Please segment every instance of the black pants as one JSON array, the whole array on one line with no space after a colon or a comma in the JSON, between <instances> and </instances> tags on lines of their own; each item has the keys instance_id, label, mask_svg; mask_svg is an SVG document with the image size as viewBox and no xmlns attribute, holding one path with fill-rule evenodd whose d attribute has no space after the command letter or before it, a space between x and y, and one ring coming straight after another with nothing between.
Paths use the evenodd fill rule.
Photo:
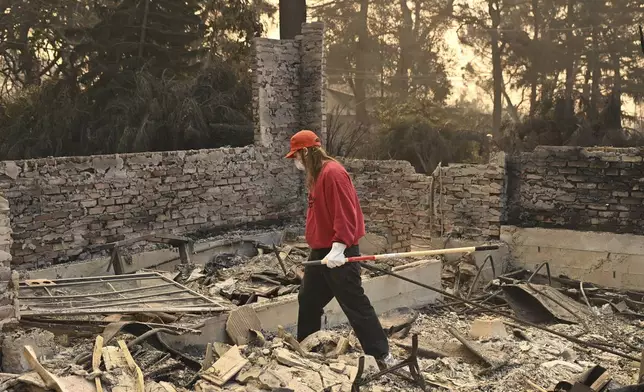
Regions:
<instances>
[{"instance_id":1,"label":"black pants","mask_svg":"<svg viewBox=\"0 0 644 392\"><path fill-rule=\"evenodd\" d=\"M299 291L298 299L299 305L297 335L298 340L301 341L311 334L321 329L321 318L323 314L323 308L335 297L350 323L365 353L378 359L385 355L389 352L388 341L373 307L365 294L361 284L360 265L356 263L346 263L345 265L331 269L325 266L310 266L305 268L303 281ZM309 260L321 260L327 255L330 249L312 250ZM350 257L360 255L358 245L345 249L345 256Z\"/></svg>"}]
</instances>

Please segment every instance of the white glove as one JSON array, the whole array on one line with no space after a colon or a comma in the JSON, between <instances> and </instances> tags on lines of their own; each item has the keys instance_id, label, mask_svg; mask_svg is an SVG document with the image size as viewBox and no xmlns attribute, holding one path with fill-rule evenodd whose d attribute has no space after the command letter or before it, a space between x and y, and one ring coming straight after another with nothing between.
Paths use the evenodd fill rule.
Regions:
<instances>
[{"instance_id":1,"label":"white glove","mask_svg":"<svg viewBox=\"0 0 644 392\"><path fill-rule=\"evenodd\" d=\"M346 263L346 259L344 255L344 252L347 246L341 243L334 242L331 250L325 257L322 262L322 263L327 265L328 268L335 268L343 265Z\"/></svg>"}]
</instances>

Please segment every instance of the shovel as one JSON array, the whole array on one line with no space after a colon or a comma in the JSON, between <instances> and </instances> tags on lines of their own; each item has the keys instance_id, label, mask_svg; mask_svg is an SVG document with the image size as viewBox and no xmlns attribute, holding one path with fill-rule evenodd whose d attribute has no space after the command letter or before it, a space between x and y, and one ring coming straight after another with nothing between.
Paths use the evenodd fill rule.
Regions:
<instances>
[{"instance_id":1,"label":"shovel","mask_svg":"<svg viewBox=\"0 0 644 392\"><path fill-rule=\"evenodd\" d=\"M350 257L347 258L347 262L357 262L372 261L397 258L418 257L441 255L447 254L470 253L475 252L496 250L499 249L499 245L485 245L483 246L479 246L455 248L431 250L384 254L378 255L373 255ZM326 264L325 260L316 260L314 261L307 261L302 263L303 266L317 266Z\"/></svg>"}]
</instances>

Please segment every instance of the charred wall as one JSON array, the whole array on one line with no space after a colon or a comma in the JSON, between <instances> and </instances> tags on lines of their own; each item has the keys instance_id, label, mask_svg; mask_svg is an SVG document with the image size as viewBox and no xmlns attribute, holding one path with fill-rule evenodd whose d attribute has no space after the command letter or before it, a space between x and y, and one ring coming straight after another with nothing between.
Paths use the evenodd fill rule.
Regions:
<instances>
[{"instance_id":1,"label":"charred wall","mask_svg":"<svg viewBox=\"0 0 644 392\"><path fill-rule=\"evenodd\" d=\"M534 152L526 153L511 157L508 161L508 224L523 227L540 227L563 228L588 231L601 231L619 233L644 234L644 148L619 148L601 147L593 148L571 147L538 147Z\"/></svg>"}]
</instances>

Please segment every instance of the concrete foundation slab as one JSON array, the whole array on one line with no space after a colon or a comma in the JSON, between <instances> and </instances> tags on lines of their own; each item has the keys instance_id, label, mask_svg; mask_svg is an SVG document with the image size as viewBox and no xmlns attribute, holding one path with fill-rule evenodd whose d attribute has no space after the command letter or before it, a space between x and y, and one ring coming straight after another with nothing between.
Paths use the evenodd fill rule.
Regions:
<instances>
[{"instance_id":1,"label":"concrete foundation slab","mask_svg":"<svg viewBox=\"0 0 644 392\"><path fill-rule=\"evenodd\" d=\"M370 299L377 313L381 314L400 307L418 308L432 303L441 298L441 295L410 283L390 276L380 276L363 280L363 286L366 294ZM268 331L277 331L278 324L288 328L296 326L298 309L297 294L282 297L275 301L259 303L254 306L258 316L262 323L262 329ZM397 268L397 273L406 277L416 280L434 287L440 288L442 263L437 260L426 260ZM323 327L332 327L348 322L335 298L325 309L323 320Z\"/></svg>"},{"instance_id":2,"label":"concrete foundation slab","mask_svg":"<svg viewBox=\"0 0 644 392\"><path fill-rule=\"evenodd\" d=\"M544 262L548 262L554 276L565 275L571 278L610 287L621 289L644 290L644 236L601 232L586 232L560 229L522 228L511 226L501 226L501 239L509 245L512 260L516 266L533 269Z\"/></svg>"}]
</instances>

